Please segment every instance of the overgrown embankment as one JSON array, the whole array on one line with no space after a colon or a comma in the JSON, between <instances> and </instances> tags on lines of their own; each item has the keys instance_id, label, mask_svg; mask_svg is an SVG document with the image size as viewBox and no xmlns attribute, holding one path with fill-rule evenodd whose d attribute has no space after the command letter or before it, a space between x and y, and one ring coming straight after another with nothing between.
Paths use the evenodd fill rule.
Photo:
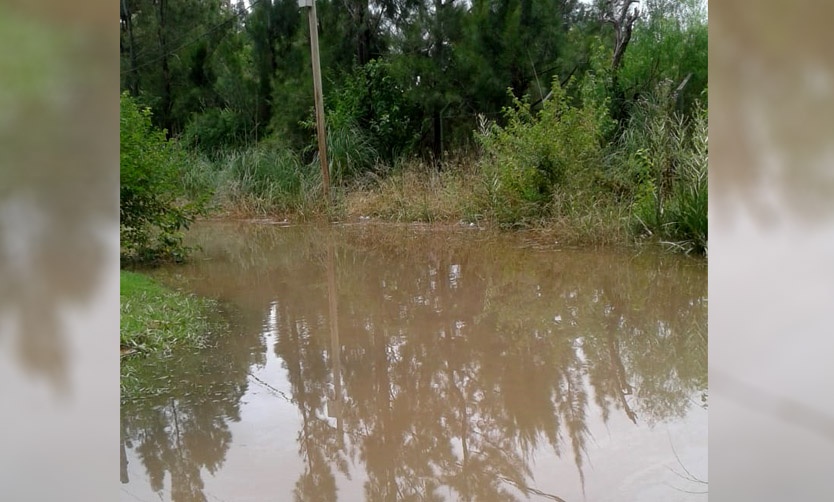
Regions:
<instances>
[{"instance_id":1,"label":"overgrown embankment","mask_svg":"<svg viewBox=\"0 0 834 502\"><path fill-rule=\"evenodd\" d=\"M518 100L504 110L501 123L483 121L475 134L478 150L436 165L417 159L399 159L391 165L383 164L363 140L350 130L334 130L329 138L334 202L329 209L322 199L318 163L303 164L301 155L275 142L265 142L245 149L209 156L192 153L179 165L184 192L195 200L208 197L210 211L216 215L302 220L314 218L347 219L371 218L399 222L460 222L511 229L532 228L551 234L557 241L578 245L632 244L647 239L690 254L707 252L707 109L698 104L693 115L687 118L670 110L675 95L667 83L635 106L629 122L618 127L610 117L607 100L595 97L593 79L577 85L573 97L554 81L552 97L534 110L528 101Z\"/></svg>"}]
</instances>

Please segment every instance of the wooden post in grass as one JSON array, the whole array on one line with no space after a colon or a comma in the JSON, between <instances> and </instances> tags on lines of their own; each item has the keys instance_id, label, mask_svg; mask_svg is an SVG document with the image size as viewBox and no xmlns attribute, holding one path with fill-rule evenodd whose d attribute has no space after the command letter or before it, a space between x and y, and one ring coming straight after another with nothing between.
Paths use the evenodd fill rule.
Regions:
<instances>
[{"instance_id":1,"label":"wooden post in grass","mask_svg":"<svg viewBox=\"0 0 834 502\"><path fill-rule=\"evenodd\" d=\"M313 77L318 145L320 163L322 174L323 191L328 207L330 204L330 181L327 154L325 119L320 65L319 50L317 27L317 17L315 4L315 0L297 0L299 8L305 7L309 8L308 13L311 47L311 53Z\"/></svg>"}]
</instances>

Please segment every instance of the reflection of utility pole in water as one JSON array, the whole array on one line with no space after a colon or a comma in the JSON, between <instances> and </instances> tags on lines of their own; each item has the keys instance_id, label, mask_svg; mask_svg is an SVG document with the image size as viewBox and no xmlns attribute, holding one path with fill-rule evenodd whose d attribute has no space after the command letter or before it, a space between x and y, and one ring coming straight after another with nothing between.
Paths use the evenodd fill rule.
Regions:
<instances>
[{"instance_id":1,"label":"reflection of utility pole in water","mask_svg":"<svg viewBox=\"0 0 834 502\"><path fill-rule=\"evenodd\" d=\"M124 434L122 433L120 440L120 480L123 485L129 483L128 466L128 462L126 452Z\"/></svg>"},{"instance_id":2,"label":"reflection of utility pole in water","mask_svg":"<svg viewBox=\"0 0 834 502\"><path fill-rule=\"evenodd\" d=\"M332 377L334 386L334 397L328 404L328 416L337 419L337 428L340 434L342 433L342 399L340 353L341 351L338 328L338 315L337 294L335 276L335 254L333 238L331 233L328 239L327 250L327 265L328 287L329 313L330 321Z\"/></svg>"},{"instance_id":3,"label":"reflection of utility pole in water","mask_svg":"<svg viewBox=\"0 0 834 502\"><path fill-rule=\"evenodd\" d=\"M637 416L630 406L625 396L633 394L633 387L628 383L626 372L620 355L617 337L617 326L618 320L613 317L608 320L607 345L613 373L616 384L616 391L625 412L629 419L636 425L637 423Z\"/></svg>"}]
</instances>

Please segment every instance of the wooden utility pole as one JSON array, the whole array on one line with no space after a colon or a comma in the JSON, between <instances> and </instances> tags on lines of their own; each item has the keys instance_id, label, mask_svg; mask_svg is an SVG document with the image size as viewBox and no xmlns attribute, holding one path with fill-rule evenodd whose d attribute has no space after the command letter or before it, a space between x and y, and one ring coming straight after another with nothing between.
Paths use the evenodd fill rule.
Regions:
<instances>
[{"instance_id":1,"label":"wooden utility pole","mask_svg":"<svg viewBox=\"0 0 834 502\"><path fill-rule=\"evenodd\" d=\"M327 154L325 120L319 53L319 49L317 27L317 17L315 4L315 0L297 0L299 8L308 7L308 15L311 45L311 53L316 115L317 133L319 155L322 174L323 191L328 206L330 203L330 181Z\"/></svg>"}]
</instances>

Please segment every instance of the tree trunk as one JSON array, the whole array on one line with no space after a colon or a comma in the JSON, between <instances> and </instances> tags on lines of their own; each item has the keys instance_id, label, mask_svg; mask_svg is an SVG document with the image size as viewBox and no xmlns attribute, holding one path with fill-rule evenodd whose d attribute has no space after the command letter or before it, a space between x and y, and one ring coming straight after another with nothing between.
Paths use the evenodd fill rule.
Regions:
<instances>
[{"instance_id":1,"label":"tree trunk","mask_svg":"<svg viewBox=\"0 0 834 502\"><path fill-rule=\"evenodd\" d=\"M615 35L614 53L612 60L612 79L611 90L613 95L612 110L613 117L622 128L628 119L625 107L625 96L619 85L618 74L623 62L623 58L632 34L633 25L640 15L640 10L636 8L631 11L631 5L638 2L636 0L607 0L601 18L603 22L610 23L614 27Z\"/></svg>"},{"instance_id":2,"label":"tree trunk","mask_svg":"<svg viewBox=\"0 0 834 502\"><path fill-rule=\"evenodd\" d=\"M272 104L272 81L277 67L276 54L274 44L272 16L273 16L273 7L271 1L266 1L262 6L265 18L265 26L262 34L265 54L262 55L260 66L258 101L258 125L268 125L270 121L273 110ZM263 135L265 128L259 126L256 133L258 141Z\"/></svg>"},{"instance_id":3,"label":"tree trunk","mask_svg":"<svg viewBox=\"0 0 834 502\"><path fill-rule=\"evenodd\" d=\"M442 118L440 110L435 109L432 114L433 126L433 160L435 167L440 168L442 164L441 163L443 151L442 136Z\"/></svg>"},{"instance_id":4,"label":"tree trunk","mask_svg":"<svg viewBox=\"0 0 834 502\"><path fill-rule=\"evenodd\" d=\"M358 11L357 14L358 17L357 22L358 29L357 36L357 61L360 66L366 65L370 60L371 38L369 4L368 0L359 0L356 7Z\"/></svg>"},{"instance_id":5,"label":"tree trunk","mask_svg":"<svg viewBox=\"0 0 834 502\"><path fill-rule=\"evenodd\" d=\"M133 33L132 13L128 5L127 0L121 0L121 17L124 23L124 27L128 38L128 46L127 50L129 54L130 67L126 79L126 85L132 96L137 96L139 91L136 54L135 49L135 41Z\"/></svg>"},{"instance_id":6,"label":"tree trunk","mask_svg":"<svg viewBox=\"0 0 834 502\"><path fill-rule=\"evenodd\" d=\"M612 61L612 70L616 74L622 64L622 60L632 34L633 25L640 15L640 9L631 10L631 5L638 2L635 0L610 0L605 4L605 9L602 14L602 20L613 25L615 32L615 40L614 53Z\"/></svg>"},{"instance_id":7,"label":"tree trunk","mask_svg":"<svg viewBox=\"0 0 834 502\"><path fill-rule=\"evenodd\" d=\"M166 0L159 0L158 5L158 17L159 23L157 32L161 55L161 62L163 86L161 100L161 125L166 131L169 138L174 134L174 126L171 115L173 106L171 74L170 74L168 49L165 32L166 26Z\"/></svg>"}]
</instances>

